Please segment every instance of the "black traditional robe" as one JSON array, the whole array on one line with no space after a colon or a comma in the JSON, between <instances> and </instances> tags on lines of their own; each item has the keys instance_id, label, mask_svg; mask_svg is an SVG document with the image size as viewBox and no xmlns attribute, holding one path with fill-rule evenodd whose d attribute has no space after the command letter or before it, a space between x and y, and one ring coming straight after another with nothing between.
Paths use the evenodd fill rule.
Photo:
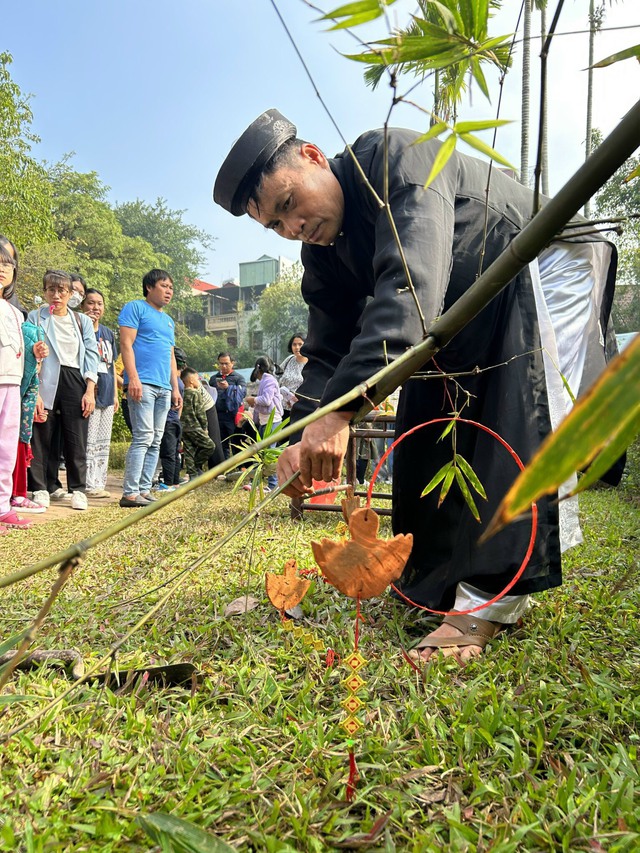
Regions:
<instances>
[{"instance_id":1,"label":"black traditional robe","mask_svg":"<svg viewBox=\"0 0 640 853\"><path fill-rule=\"evenodd\" d=\"M332 247L304 246L302 294L309 306L309 332L303 349L308 358L292 419L307 414L313 401L331 402L424 337L412 295L407 288L400 255L385 212L380 210L347 151L329 162L344 192L345 212L342 233ZM532 193L496 169L492 170L488 208L485 201L489 167L476 159L456 153L427 191L423 187L440 143L411 144L419 134L392 128L388 135L389 202L427 326L466 291L478 276L485 221L487 234L483 269L493 262L532 216ZM518 472L515 464L500 443L478 429L461 424L457 428L457 451L470 463L486 489L488 501L477 500L482 522L477 524L455 484L439 510L437 506L439 488L422 499L419 493L442 465L453 457L450 437L438 443L443 424L427 428L402 442L394 452L393 521L395 533L413 532L414 548L401 585L406 595L421 604L438 609L451 607L458 581L465 581L486 592L500 591L514 575L526 553L531 522L519 521L480 547L476 542ZM526 463L551 428L535 301L529 273L527 269L481 312L429 365L426 369L460 374L481 367L482 373L453 380L413 378L404 385L398 411L397 436L415 425L460 410L468 392L468 402L461 415L496 430ZM522 594L544 590L561 582L558 510L554 500L539 501L539 527L534 553L525 574L511 593ZM368 131L352 147L372 187L383 197L384 153L383 131ZM599 323L606 330L615 270L613 264Z\"/></svg>"}]
</instances>

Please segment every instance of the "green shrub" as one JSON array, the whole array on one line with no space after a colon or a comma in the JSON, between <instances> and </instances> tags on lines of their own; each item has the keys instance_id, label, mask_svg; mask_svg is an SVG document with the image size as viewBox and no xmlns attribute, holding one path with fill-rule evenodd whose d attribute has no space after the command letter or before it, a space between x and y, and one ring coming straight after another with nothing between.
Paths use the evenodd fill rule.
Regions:
<instances>
[{"instance_id":1,"label":"green shrub","mask_svg":"<svg viewBox=\"0 0 640 853\"><path fill-rule=\"evenodd\" d=\"M109 467L110 469L123 470L125 466L125 458L130 442L131 441L112 441L110 446Z\"/></svg>"}]
</instances>

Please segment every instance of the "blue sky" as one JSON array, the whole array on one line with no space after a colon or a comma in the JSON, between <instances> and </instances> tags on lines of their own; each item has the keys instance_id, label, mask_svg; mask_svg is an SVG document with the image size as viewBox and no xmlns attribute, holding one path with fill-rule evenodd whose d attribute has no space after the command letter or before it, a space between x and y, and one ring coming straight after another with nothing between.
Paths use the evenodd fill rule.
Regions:
<instances>
[{"instance_id":1,"label":"blue sky","mask_svg":"<svg viewBox=\"0 0 640 853\"><path fill-rule=\"evenodd\" d=\"M314 141L331 155L343 147L288 40L269 0L111 0L99 3L94 0L24 0L3 7L3 47L15 57L11 74L24 92L33 95L34 130L43 140L34 151L37 157L53 162L74 151L73 166L80 171L97 171L115 201L166 199L172 208L187 209L184 218L217 238L201 276L214 284L238 274L238 263L266 254L297 258L298 250L245 218L234 219L212 203L211 190L215 174L234 140L259 113L274 105L298 125L300 135ZM363 85L360 66L341 57L338 51L353 52L354 44L347 34L330 34L314 20L319 16L301 0L277 0L278 6L345 138L351 141L361 132L384 123L391 95L385 86L375 93ZM556 41L550 59L550 130L551 190L557 189L579 166L584 155L584 113L586 93L587 35L566 35ZM632 105L640 91L640 65L628 62L597 72L594 124L607 133ZM599 34L595 59L640 42L640 2L628 0L609 7L604 26L637 27ZM518 165L520 76L517 56L514 69L508 77L501 116L516 120L499 134L497 148ZM558 32L585 29L588 0L567 0ZM510 0L490 31L494 34L512 33L521 3ZM494 117L495 109L476 91L462 111L464 117ZM394 113L392 124L422 128L426 120L412 107L402 104ZM389 13L404 22L414 3L402 0ZM426 108L431 103L427 90L411 95ZM381 23L366 30L369 37L382 33ZM325 9L340 5L334 0Z\"/></svg>"}]
</instances>

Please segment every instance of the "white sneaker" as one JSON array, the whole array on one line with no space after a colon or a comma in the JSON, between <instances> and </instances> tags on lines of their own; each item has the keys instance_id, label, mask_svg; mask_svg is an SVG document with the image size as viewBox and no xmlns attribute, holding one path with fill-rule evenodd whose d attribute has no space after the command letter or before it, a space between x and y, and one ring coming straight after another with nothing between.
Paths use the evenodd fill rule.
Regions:
<instances>
[{"instance_id":1,"label":"white sneaker","mask_svg":"<svg viewBox=\"0 0 640 853\"><path fill-rule=\"evenodd\" d=\"M86 494L82 492L78 491L74 491L71 496L71 508L78 510L88 510L88 503Z\"/></svg>"},{"instance_id":2,"label":"white sneaker","mask_svg":"<svg viewBox=\"0 0 640 853\"><path fill-rule=\"evenodd\" d=\"M41 506L46 507L50 507L50 496L47 490L38 490L33 492L32 498L35 503Z\"/></svg>"},{"instance_id":3,"label":"white sneaker","mask_svg":"<svg viewBox=\"0 0 640 853\"><path fill-rule=\"evenodd\" d=\"M57 488L50 496L52 500L58 501L71 498L69 494L66 490L62 488Z\"/></svg>"}]
</instances>

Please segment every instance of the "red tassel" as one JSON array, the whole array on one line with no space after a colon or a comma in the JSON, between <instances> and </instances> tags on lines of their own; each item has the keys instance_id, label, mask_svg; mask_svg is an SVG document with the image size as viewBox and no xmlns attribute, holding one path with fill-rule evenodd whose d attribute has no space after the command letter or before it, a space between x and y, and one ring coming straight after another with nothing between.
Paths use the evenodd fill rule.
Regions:
<instances>
[{"instance_id":1,"label":"red tassel","mask_svg":"<svg viewBox=\"0 0 640 853\"><path fill-rule=\"evenodd\" d=\"M327 668L332 667L336 659L336 655L333 649L327 647L325 663Z\"/></svg>"},{"instance_id":2,"label":"red tassel","mask_svg":"<svg viewBox=\"0 0 640 853\"><path fill-rule=\"evenodd\" d=\"M354 800L356 791L356 786L359 779L359 773L357 767L354 750L350 746L349 753L349 775L346 787L346 801L350 803Z\"/></svg>"}]
</instances>

